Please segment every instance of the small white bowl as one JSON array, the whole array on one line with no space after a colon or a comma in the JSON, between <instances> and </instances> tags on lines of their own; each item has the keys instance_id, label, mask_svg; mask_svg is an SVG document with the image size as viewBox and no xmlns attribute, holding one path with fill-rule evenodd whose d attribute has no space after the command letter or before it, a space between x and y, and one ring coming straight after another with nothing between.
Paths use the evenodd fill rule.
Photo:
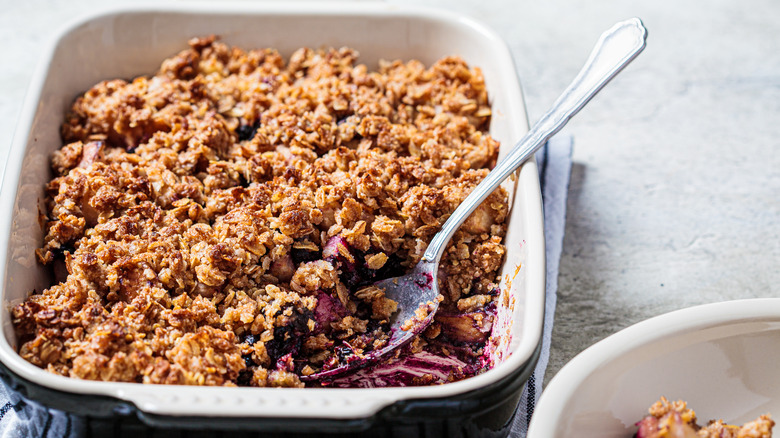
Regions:
<instances>
[{"instance_id":1,"label":"small white bowl","mask_svg":"<svg viewBox=\"0 0 780 438\"><path fill-rule=\"evenodd\" d=\"M668 313L639 323L621 331L592 346L574 358L555 376L544 391L532 418L528 438L557 437L614 437L629 438L637 431L635 423L647 414L647 409L662 396L672 400L685 400L696 413L700 423L713 419L742 424L768 412L780 417L780 298L743 300L704 305Z\"/></svg>"}]
</instances>

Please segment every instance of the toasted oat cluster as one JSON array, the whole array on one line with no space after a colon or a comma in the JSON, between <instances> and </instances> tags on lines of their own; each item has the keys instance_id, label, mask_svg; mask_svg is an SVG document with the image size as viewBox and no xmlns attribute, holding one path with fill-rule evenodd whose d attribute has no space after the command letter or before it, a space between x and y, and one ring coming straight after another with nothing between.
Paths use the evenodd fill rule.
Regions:
<instances>
[{"instance_id":1,"label":"toasted oat cluster","mask_svg":"<svg viewBox=\"0 0 780 438\"><path fill-rule=\"evenodd\" d=\"M686 401L669 402L666 398L662 398L648 409L649 415L638 423L639 428L636 437L643 438L771 438L774 422L769 415L762 415L758 418L741 426L727 424L720 420L711 420L703 427L698 425L695 412L687 407Z\"/></svg>"},{"instance_id":2,"label":"toasted oat cluster","mask_svg":"<svg viewBox=\"0 0 780 438\"><path fill-rule=\"evenodd\" d=\"M498 143L486 133L491 114L483 76L456 57L446 57L427 68L418 61L381 62L377 72L355 62L359 54L350 49L297 50L287 61L273 49L243 51L210 37L190 40L190 48L163 62L156 76L100 82L77 99L62 126L63 147L51 158L55 176L47 186L44 242L36 256L54 272L55 283L12 309L22 358L51 372L83 379L168 384L267 386L304 386L300 378L385 345L396 304L372 283L402 273L416 263L444 221L487 173L497 158ZM459 357L463 364L476 364L489 334L508 206L506 191L496 190L457 232L443 259L441 285L444 296L440 318L412 343L414 350ZM466 377L479 369L456 367L439 380L417 375L413 384L427 384Z\"/></svg>"}]
</instances>

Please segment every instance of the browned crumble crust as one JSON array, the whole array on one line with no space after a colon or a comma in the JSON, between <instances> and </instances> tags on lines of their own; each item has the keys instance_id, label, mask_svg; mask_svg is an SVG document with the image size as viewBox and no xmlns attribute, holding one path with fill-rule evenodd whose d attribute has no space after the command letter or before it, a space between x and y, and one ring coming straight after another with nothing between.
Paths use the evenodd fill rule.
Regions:
<instances>
[{"instance_id":1,"label":"browned crumble crust","mask_svg":"<svg viewBox=\"0 0 780 438\"><path fill-rule=\"evenodd\" d=\"M165 61L155 76L101 82L76 100L61 130L65 144L51 159L56 177L47 185L46 240L37 253L40 262L53 267L58 283L12 308L22 358L57 374L85 379L172 384L282 386L303 386L297 374L309 375L340 359L333 346L348 344L357 353L381 346L387 337L383 328L397 307L378 287L345 283L343 269L321 254L328 240L339 236L354 251L338 255L347 259L360 253L368 272L380 272L392 264L412 267L448 216L486 174L495 161L499 144L486 133L491 113L482 74L455 57L443 58L428 68L416 61L383 62L376 73L356 63L357 53L351 49L297 50L287 62L273 49L242 51L209 38L190 40L190 48ZM508 195L500 189L489 197L455 236L442 260L444 308L472 312L490 304L503 254ZM440 334L442 323L437 323L412 345L417 349ZM319 309L326 304L340 310L320 318Z\"/></svg>"},{"instance_id":2,"label":"browned crumble crust","mask_svg":"<svg viewBox=\"0 0 780 438\"><path fill-rule=\"evenodd\" d=\"M710 420L707 425L702 427L698 425L695 412L687 407L687 403L681 400L673 402L668 401L664 396L652 405L648 411L649 415L638 423L639 427L636 438L671 438L675 437L708 438L771 438L774 422L769 415L761 415L756 420L748 422L741 426L727 424L720 420Z\"/></svg>"}]
</instances>

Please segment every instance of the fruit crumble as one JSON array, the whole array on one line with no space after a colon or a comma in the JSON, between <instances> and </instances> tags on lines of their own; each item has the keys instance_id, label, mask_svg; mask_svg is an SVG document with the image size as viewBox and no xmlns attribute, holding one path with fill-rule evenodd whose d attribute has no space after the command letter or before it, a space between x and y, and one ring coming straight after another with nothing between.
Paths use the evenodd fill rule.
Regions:
<instances>
[{"instance_id":1,"label":"fruit crumble","mask_svg":"<svg viewBox=\"0 0 780 438\"><path fill-rule=\"evenodd\" d=\"M682 401L670 402L662 396L661 399L649 408L647 416L637 424L639 428L635 436L637 438L771 438L774 422L769 415L762 415L755 420L740 426L727 424L720 420L711 420L703 427L698 425L695 412L687 406L686 402Z\"/></svg>"},{"instance_id":2,"label":"fruit crumble","mask_svg":"<svg viewBox=\"0 0 780 438\"><path fill-rule=\"evenodd\" d=\"M11 308L22 358L53 373L82 379L164 384L302 387L301 377L325 370L386 344L390 319L398 307L374 282L404 273L418 262L432 236L496 162L499 144L487 132L491 114L483 75L456 56L443 58L428 67L417 61L380 62L376 72L359 63L353 49L298 49L286 60L275 49L243 50L208 37L190 40L188 49L164 61L156 75L103 81L82 94L72 106L61 129L63 145L52 157L53 178L46 187L46 204L41 214L45 237L36 257L53 272L53 285ZM330 382L312 382L305 385L359 386L436 384L468 377L486 368L485 352L498 297L497 275L503 259L508 201L505 189L495 191L456 233L443 257L440 278L443 301L434 323L394 357L373 369Z\"/></svg>"}]
</instances>

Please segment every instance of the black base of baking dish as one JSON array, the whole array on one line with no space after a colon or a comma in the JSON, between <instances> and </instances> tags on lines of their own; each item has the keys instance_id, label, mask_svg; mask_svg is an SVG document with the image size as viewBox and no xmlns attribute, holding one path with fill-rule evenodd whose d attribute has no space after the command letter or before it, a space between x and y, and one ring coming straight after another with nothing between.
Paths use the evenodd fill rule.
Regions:
<instances>
[{"instance_id":1,"label":"black base of baking dish","mask_svg":"<svg viewBox=\"0 0 780 438\"><path fill-rule=\"evenodd\" d=\"M312 437L333 436L387 438L459 437L498 438L508 435L522 388L533 370L540 354L539 345L533 355L526 365L503 379L488 386L460 395L444 398L399 401L366 418L346 420L308 418L301 419L242 417L204 417L164 416L145 413L131 403L110 397L68 393L49 388L21 378L0 362L0 378L27 402L39 404L85 417L89 437L197 437L228 436L232 438L255 437Z\"/></svg>"}]
</instances>

